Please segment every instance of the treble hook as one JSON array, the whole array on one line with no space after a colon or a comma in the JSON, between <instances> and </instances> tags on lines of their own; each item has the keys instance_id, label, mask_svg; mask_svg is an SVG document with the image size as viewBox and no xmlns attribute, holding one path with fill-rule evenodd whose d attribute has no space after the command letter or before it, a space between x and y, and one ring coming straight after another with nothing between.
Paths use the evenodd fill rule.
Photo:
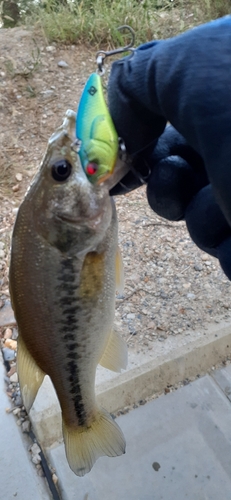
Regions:
<instances>
[{"instance_id":1,"label":"treble hook","mask_svg":"<svg viewBox=\"0 0 231 500\"><path fill-rule=\"evenodd\" d=\"M133 29L128 25L123 25L119 27L118 26L118 31L127 30L130 32L132 38L130 43L126 46L115 49L109 51L99 50L96 54L96 62L98 67L99 75L103 75L105 70L104 70L103 66L105 58L116 54L119 54L130 51L133 55L135 48L133 47L135 40L135 33Z\"/></svg>"}]
</instances>

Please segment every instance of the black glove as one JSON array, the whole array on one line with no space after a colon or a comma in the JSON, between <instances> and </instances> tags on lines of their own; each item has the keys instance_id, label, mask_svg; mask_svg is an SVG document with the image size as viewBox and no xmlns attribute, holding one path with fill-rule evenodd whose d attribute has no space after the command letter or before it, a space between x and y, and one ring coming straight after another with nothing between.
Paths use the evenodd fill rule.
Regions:
<instances>
[{"instance_id":1,"label":"black glove","mask_svg":"<svg viewBox=\"0 0 231 500\"><path fill-rule=\"evenodd\" d=\"M112 191L112 195L140 186L143 178L147 183L147 194L150 205L158 214L171 220L179 220L185 218L190 235L199 247L218 258L227 276L231 279L231 121L230 91L231 73L230 57L231 37L231 16L227 17L192 30L175 38L159 42L153 42L140 47L133 56L114 63L109 84L109 108L119 134L123 139L128 152L133 156L132 170ZM176 130L168 126L161 135L167 120L173 124Z\"/></svg>"}]
</instances>

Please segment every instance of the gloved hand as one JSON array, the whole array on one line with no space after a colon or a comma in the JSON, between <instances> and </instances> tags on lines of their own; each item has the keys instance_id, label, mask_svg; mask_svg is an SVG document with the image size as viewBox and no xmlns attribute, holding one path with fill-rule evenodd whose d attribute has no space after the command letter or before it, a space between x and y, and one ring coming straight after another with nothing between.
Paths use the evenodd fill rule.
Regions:
<instances>
[{"instance_id":1,"label":"gloved hand","mask_svg":"<svg viewBox=\"0 0 231 500\"><path fill-rule=\"evenodd\" d=\"M133 169L136 173L130 172L112 191L113 195L125 190L121 185L134 189L142 184L142 176L147 183L147 194L150 205L158 214L171 220L185 219L191 236L199 247L218 258L227 276L231 279L231 121L231 94L230 90L231 74L230 54L231 42L231 16L203 25L175 38L159 42L152 42L138 48L133 57L128 57L114 63L109 82L109 108L118 133L123 139L128 152L133 156ZM164 128L168 120L176 130L171 127Z\"/></svg>"}]
</instances>

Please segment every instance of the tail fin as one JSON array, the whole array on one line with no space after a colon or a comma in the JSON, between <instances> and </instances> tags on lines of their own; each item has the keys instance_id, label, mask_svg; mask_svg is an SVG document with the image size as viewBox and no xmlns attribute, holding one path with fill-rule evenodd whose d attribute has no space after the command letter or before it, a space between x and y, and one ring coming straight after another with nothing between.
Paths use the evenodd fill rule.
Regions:
<instances>
[{"instance_id":1,"label":"tail fin","mask_svg":"<svg viewBox=\"0 0 231 500\"><path fill-rule=\"evenodd\" d=\"M90 427L81 427L74 429L67 426L63 419L63 431L66 454L69 465L74 473L79 476L83 476L91 470L97 459L101 456L107 456L112 457L119 456L125 453L126 443L122 431L106 410L100 409Z\"/></svg>"}]
</instances>

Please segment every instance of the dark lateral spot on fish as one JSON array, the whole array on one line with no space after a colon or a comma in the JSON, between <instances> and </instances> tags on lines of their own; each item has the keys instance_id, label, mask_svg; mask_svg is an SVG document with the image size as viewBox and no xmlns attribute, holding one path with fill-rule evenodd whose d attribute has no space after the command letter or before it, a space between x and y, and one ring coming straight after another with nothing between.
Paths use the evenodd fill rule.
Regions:
<instances>
[{"instance_id":1,"label":"dark lateral spot on fish","mask_svg":"<svg viewBox=\"0 0 231 500\"><path fill-rule=\"evenodd\" d=\"M68 308L63 310L62 313L62 315L73 314L77 313L79 311L79 307L76 305L72 307L70 307Z\"/></svg>"},{"instance_id":2,"label":"dark lateral spot on fish","mask_svg":"<svg viewBox=\"0 0 231 500\"><path fill-rule=\"evenodd\" d=\"M70 283L73 283L75 280L75 275L71 276L73 275L67 274L66 275L64 274L61 276L57 278L59 279L63 282L68 283L66 282Z\"/></svg>"},{"instance_id":3,"label":"dark lateral spot on fish","mask_svg":"<svg viewBox=\"0 0 231 500\"><path fill-rule=\"evenodd\" d=\"M67 292L67 293L69 296L77 294L76 293L76 286L75 284L73 285L69 283L63 283L63 282L58 285L57 284L56 289L60 294L60 291ZM60 276L60 281L62 281L61 278Z\"/></svg>"},{"instance_id":4,"label":"dark lateral spot on fish","mask_svg":"<svg viewBox=\"0 0 231 500\"><path fill-rule=\"evenodd\" d=\"M67 358L74 359L76 359L76 353L70 352L72 353L68 353L67 356Z\"/></svg>"},{"instance_id":5,"label":"dark lateral spot on fish","mask_svg":"<svg viewBox=\"0 0 231 500\"><path fill-rule=\"evenodd\" d=\"M67 344L66 347L67 349L71 351L77 348L78 347L78 343L76 342L75 342L71 344Z\"/></svg>"},{"instance_id":6,"label":"dark lateral spot on fish","mask_svg":"<svg viewBox=\"0 0 231 500\"><path fill-rule=\"evenodd\" d=\"M160 467L161 467L159 463L157 462L153 462L152 466L155 471L159 471Z\"/></svg>"},{"instance_id":7,"label":"dark lateral spot on fish","mask_svg":"<svg viewBox=\"0 0 231 500\"><path fill-rule=\"evenodd\" d=\"M64 341L74 341L75 339L75 335L70 333L68 333L63 336Z\"/></svg>"},{"instance_id":8,"label":"dark lateral spot on fish","mask_svg":"<svg viewBox=\"0 0 231 500\"><path fill-rule=\"evenodd\" d=\"M72 305L75 301L76 303L76 297L74 296L65 296L61 298L60 298L59 302L58 300L59 305L64 306Z\"/></svg>"},{"instance_id":9,"label":"dark lateral spot on fish","mask_svg":"<svg viewBox=\"0 0 231 500\"><path fill-rule=\"evenodd\" d=\"M75 410L79 425L84 425L86 422L86 415L83 403L82 401L81 390L78 377L78 371L77 366L74 360L67 362L67 371L69 372L69 376L68 379L70 383L70 394L73 394L72 402L73 400Z\"/></svg>"}]
</instances>

